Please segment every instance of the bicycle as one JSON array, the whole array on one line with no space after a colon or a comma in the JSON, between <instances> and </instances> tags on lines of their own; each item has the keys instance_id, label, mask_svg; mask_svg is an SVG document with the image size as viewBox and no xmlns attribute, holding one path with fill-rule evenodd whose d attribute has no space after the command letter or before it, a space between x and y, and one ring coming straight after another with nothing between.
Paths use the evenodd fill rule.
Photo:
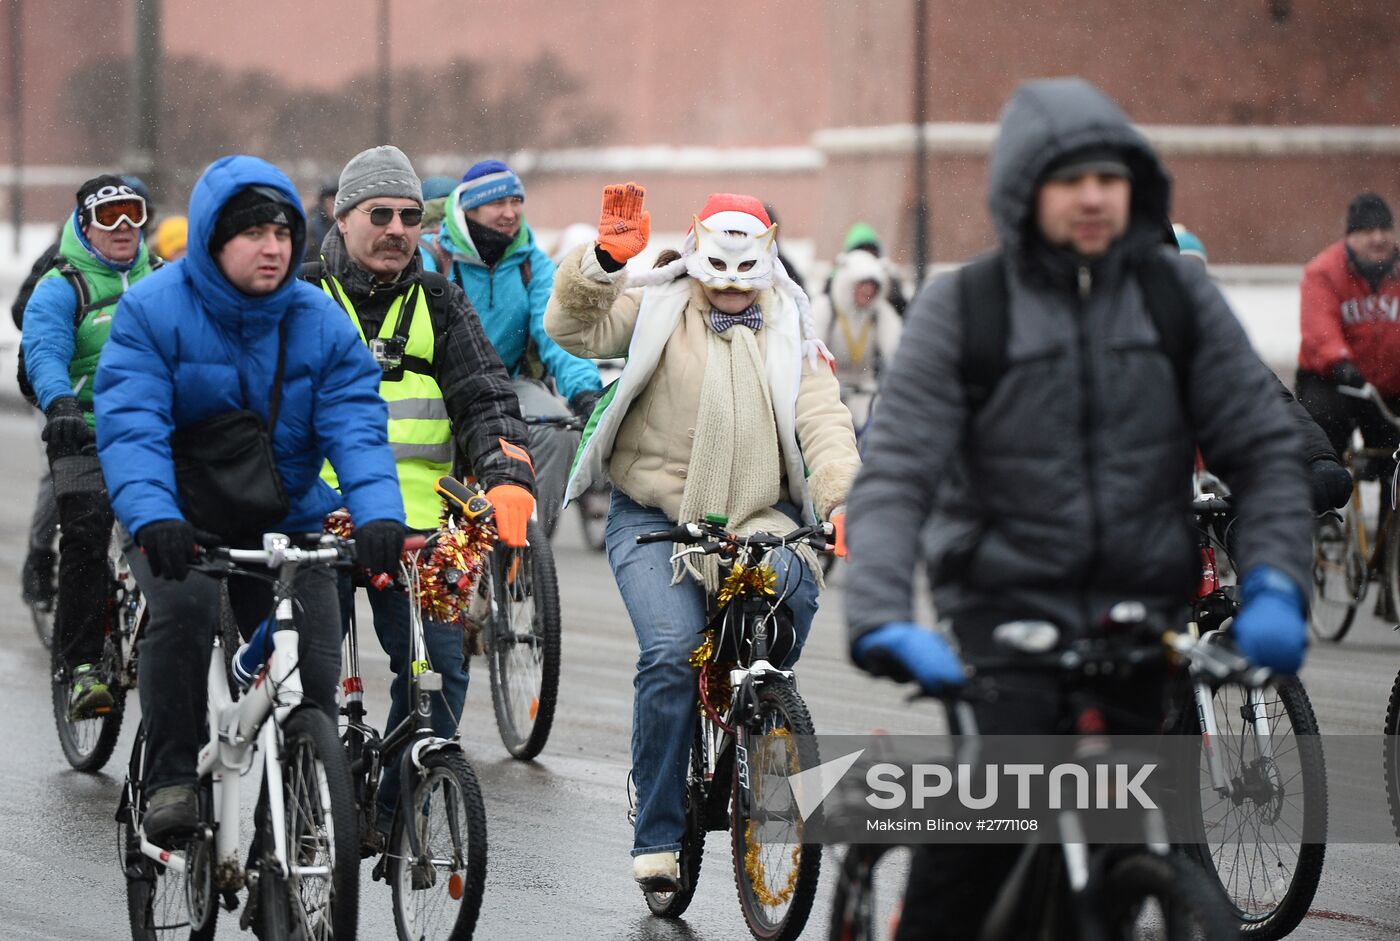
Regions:
<instances>
[{"instance_id":1,"label":"bicycle","mask_svg":"<svg viewBox=\"0 0 1400 941\"><path fill-rule=\"evenodd\" d=\"M604 552L606 526L610 503L611 487L605 479L600 479L573 500L572 504L578 508L578 515L585 546L596 552ZM547 417L526 417L526 423L533 425L553 425L582 434L586 427L586 419L576 416L551 416Z\"/></svg>"},{"instance_id":2,"label":"bicycle","mask_svg":"<svg viewBox=\"0 0 1400 941\"><path fill-rule=\"evenodd\" d=\"M374 833L381 769L397 767L401 783L387 845L369 848L369 854L382 853L372 875L390 884L397 936L404 941L426 941L433 938L469 939L474 931L483 896L487 859L485 809L478 780L459 742L436 737L430 721L434 695L441 699L442 677L431 669L424 637L420 562L430 557L443 531L407 537L399 576L410 597L410 661L409 694L414 711L382 736L366 722L356 626L353 618L346 638L347 652L342 713L347 719L343 737L359 814L360 833ZM448 476L440 479L435 488L471 522L486 521L490 505Z\"/></svg>"},{"instance_id":3,"label":"bicycle","mask_svg":"<svg viewBox=\"0 0 1400 941\"><path fill-rule=\"evenodd\" d=\"M1362 481L1365 471L1386 460L1392 464L1389 486L1390 506L1394 507L1400 465L1396 464L1400 449L1351 447L1343 458L1354 482L1350 501L1338 512L1332 510L1319 516L1315 529L1312 601L1309 625L1313 634L1323 641L1340 642L1351 628L1357 611L1372 580L1381 582L1382 599L1400 600L1400 528L1389 525L1394 514L1384 514L1375 530L1374 542L1370 539L1363 508ZM1338 385L1338 392L1372 402L1383 418L1400 431L1400 418L1391 411L1376 388L1368 383L1360 389Z\"/></svg>"},{"instance_id":4,"label":"bicycle","mask_svg":"<svg viewBox=\"0 0 1400 941\"><path fill-rule=\"evenodd\" d=\"M1200 674L1194 663L1190 670L1190 705L1180 709L1174 732L1200 738L1198 827L1183 850L1220 881L1245 937L1275 940L1291 933L1307 913L1319 883L1326 855L1327 783L1323 750L1317 722L1305 687L1297 677L1275 677L1267 684L1220 683ZM1239 609L1237 588L1220 580L1217 549L1229 559L1229 533L1236 516L1231 502L1203 493L1193 502L1203 572L1187 630L1192 637L1215 640L1228 635L1230 622Z\"/></svg>"},{"instance_id":5,"label":"bicycle","mask_svg":"<svg viewBox=\"0 0 1400 941\"><path fill-rule=\"evenodd\" d=\"M111 706L85 718L75 717L70 709L71 673L58 646L51 644L51 700L59 742L66 759L76 771L97 772L106 765L118 740L124 716L126 693L137 685L138 641L147 618L145 601L122 552L122 533L119 527L114 527L109 545L107 573L109 588L103 614L103 654L95 666L113 699Z\"/></svg>"},{"instance_id":6,"label":"bicycle","mask_svg":"<svg viewBox=\"0 0 1400 941\"><path fill-rule=\"evenodd\" d=\"M978 935L981 941L1064 938L1108 939L1133 938L1150 925L1162 926L1164 937L1222 941L1239 935L1224 898L1201 869L1169 848L1166 822L1159 808L1141 810L1141 842L1120 844L1089 843L1082 813L1073 809L1057 810L1060 843L1039 828L1024 846L998 892ZM1125 757L1093 741L1104 729L1104 713L1084 691L1100 676L1131 677L1136 670L1158 666L1171 654L1185 659L1198 671L1219 681L1257 682L1262 674L1221 644L1151 625L1142 604L1127 602L1114 606L1105 632L1060 645L1060 630L1045 622L1015 622L997 627L992 637L1008 656L967 663L967 683L934 696L945 703L951 733L958 738L960 749L975 750L979 733L971 704L996 699L1009 692L994 681L1003 672L1036 672L1058 677L1069 695L1071 729L1085 737L1077 747L1096 762L1110 764ZM836 880L829 937L834 941L864 941L875 937L873 872L887 845L852 845L843 858Z\"/></svg>"},{"instance_id":7,"label":"bicycle","mask_svg":"<svg viewBox=\"0 0 1400 941\"><path fill-rule=\"evenodd\" d=\"M693 738L686 794L686 831L681 841L679 887L674 891L642 891L650 912L663 918L678 918L688 908L698 885L706 832L730 830L736 886L741 909L751 934L762 941L787 941L800 935L811 910L820 870L821 846L803 842L803 822L785 786L788 775L819 764L811 718L796 686L793 671L776 668L795 642L794 626L774 589L775 572L764 560L772 549L799 544L825 551L830 548L830 524L803 526L783 536L761 533L740 537L726 531L723 519L712 518L637 537L638 544L668 541L688 546L677 554L718 554L730 570L713 602L702 644L691 657L697 673L698 715ZM784 833L769 840L775 827ZM779 792L764 792L770 782Z\"/></svg>"},{"instance_id":8,"label":"bicycle","mask_svg":"<svg viewBox=\"0 0 1400 941\"><path fill-rule=\"evenodd\" d=\"M530 761L543 750L551 730L557 703L562 648L559 591L553 552L539 520L531 519L527 525L527 546L516 548L497 542L476 591L475 603L469 608L464 643L469 665L473 654L484 654L488 664L494 712L501 740L513 758ZM558 424L564 419L549 419Z\"/></svg>"},{"instance_id":9,"label":"bicycle","mask_svg":"<svg viewBox=\"0 0 1400 941\"><path fill-rule=\"evenodd\" d=\"M222 630L215 632L208 668L207 742L197 756L199 828L180 849L167 849L150 843L141 827L145 806L146 736L139 730L116 815L132 936L140 941L187 934L198 941L213 937L220 902L231 912L242 889L249 889L239 927L258 922L262 938L354 938L358 922L359 860L355 813L349 768L333 722L318 706L303 699L292 588L298 569L309 566L349 567L354 543L331 536L318 537L311 548L301 548L284 534L264 534L262 549L205 548L194 568L223 580L235 574L272 581L275 610L270 655L251 687L236 702L231 698ZM238 859L242 780L259 754L263 760L261 793L254 812L256 833L246 866ZM272 579L257 568L274 570Z\"/></svg>"}]
</instances>

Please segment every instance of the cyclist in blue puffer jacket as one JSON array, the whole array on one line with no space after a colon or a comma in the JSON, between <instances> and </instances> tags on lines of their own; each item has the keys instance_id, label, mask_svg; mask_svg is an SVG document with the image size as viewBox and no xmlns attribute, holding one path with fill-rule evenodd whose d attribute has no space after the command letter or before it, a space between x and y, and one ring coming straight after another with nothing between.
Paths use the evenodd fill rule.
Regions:
<instances>
[{"instance_id":1,"label":"cyclist in blue puffer jacket","mask_svg":"<svg viewBox=\"0 0 1400 941\"><path fill-rule=\"evenodd\" d=\"M568 354L544 330L544 314L554 281L555 266L537 244L523 214L525 191L519 177L500 161L486 160L473 165L447 200L448 209L436 244L440 251L423 251L425 270L439 270L438 257L451 258L450 270L441 272L463 288L480 319L487 337L510 373L522 413L528 417L568 417L569 410L587 420L603 388L598 370L593 361ZM568 472L580 436L555 425L533 425L530 430L529 451L534 461L538 515L546 533L551 535L560 510ZM539 378L529 375L528 358L530 344L570 409L566 409Z\"/></svg>"},{"instance_id":2,"label":"cyclist in blue puffer jacket","mask_svg":"<svg viewBox=\"0 0 1400 941\"><path fill-rule=\"evenodd\" d=\"M404 511L387 433L387 408L378 391L381 372L350 321L324 292L296 278L307 227L295 189L281 170L256 157L222 157L206 169L190 197L188 255L139 283L122 297L95 378L97 448L115 515L135 538L126 555L150 607L151 619L142 642L139 691L150 756L145 833L154 843L168 842L196 825L195 758L205 712L205 672L217 620L220 587L213 577L188 569L195 553L195 533L176 483L171 433L243 407L267 420L280 343L285 343L280 405L271 434L271 448L291 512L274 528L282 533L319 532L326 514L346 504L355 517L358 562L372 572L396 571L404 534ZM335 573L311 567L297 576L301 673L306 695L335 718L340 636ZM270 609L270 587L257 579L235 579L228 585L235 616L246 637ZM327 458L339 474L340 494L318 476Z\"/></svg>"}]
</instances>

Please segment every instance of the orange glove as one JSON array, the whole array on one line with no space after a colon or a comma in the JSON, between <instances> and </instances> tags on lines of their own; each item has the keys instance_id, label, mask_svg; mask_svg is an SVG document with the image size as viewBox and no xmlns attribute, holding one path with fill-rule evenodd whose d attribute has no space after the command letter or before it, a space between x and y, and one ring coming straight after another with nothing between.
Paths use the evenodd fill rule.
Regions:
<instances>
[{"instance_id":1,"label":"orange glove","mask_svg":"<svg viewBox=\"0 0 1400 941\"><path fill-rule=\"evenodd\" d=\"M527 545L526 538L527 524L534 511L535 503L533 495L525 488L512 484L503 484L492 488L485 493L486 497L494 507L497 531L501 540L509 547L523 547Z\"/></svg>"},{"instance_id":2,"label":"orange glove","mask_svg":"<svg viewBox=\"0 0 1400 941\"><path fill-rule=\"evenodd\" d=\"M641 252L649 242L650 214L643 209L646 188L633 182L623 184L608 185L604 188L598 238L598 244L613 260L621 264L626 262Z\"/></svg>"},{"instance_id":3,"label":"orange glove","mask_svg":"<svg viewBox=\"0 0 1400 941\"><path fill-rule=\"evenodd\" d=\"M831 517L830 521L834 529L834 553L838 558L847 558L847 549L845 539L845 529L846 515L843 511Z\"/></svg>"}]
</instances>

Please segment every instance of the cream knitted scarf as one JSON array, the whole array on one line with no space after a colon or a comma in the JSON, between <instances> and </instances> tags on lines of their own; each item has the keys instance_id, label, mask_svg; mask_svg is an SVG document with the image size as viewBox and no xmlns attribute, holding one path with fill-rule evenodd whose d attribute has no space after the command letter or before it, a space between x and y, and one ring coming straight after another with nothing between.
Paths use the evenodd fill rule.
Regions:
<instances>
[{"instance_id":1,"label":"cream knitted scarf","mask_svg":"<svg viewBox=\"0 0 1400 941\"><path fill-rule=\"evenodd\" d=\"M792 528L792 521L773 507L781 497L781 461L773 405L763 361L753 330L737 324L721 334L707 328L707 359L701 388L695 437L677 521L688 522L702 520L708 513L727 516L729 531L742 535L762 531L783 534ZM711 593L717 592L722 581L717 556L688 555L675 563L673 584L679 583L687 571ZM813 551L803 546L797 550L820 584L820 566Z\"/></svg>"}]
</instances>

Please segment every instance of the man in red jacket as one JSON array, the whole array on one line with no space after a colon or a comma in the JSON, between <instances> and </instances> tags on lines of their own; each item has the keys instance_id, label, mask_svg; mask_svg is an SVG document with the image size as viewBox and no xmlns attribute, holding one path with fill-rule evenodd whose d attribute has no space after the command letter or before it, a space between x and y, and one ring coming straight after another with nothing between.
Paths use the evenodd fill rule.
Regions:
<instances>
[{"instance_id":1,"label":"man in red jacket","mask_svg":"<svg viewBox=\"0 0 1400 941\"><path fill-rule=\"evenodd\" d=\"M1392 212L1384 200L1374 193L1362 193L1354 198L1347 209L1345 237L1324 250L1306 266L1301 285L1301 339L1297 385L1297 395L1341 454L1358 424L1368 446L1394 448L1399 435L1371 403L1338 393L1338 386L1360 387L1370 381L1395 409L1400 403L1400 272L1397 268L1397 245Z\"/></svg>"}]
</instances>

